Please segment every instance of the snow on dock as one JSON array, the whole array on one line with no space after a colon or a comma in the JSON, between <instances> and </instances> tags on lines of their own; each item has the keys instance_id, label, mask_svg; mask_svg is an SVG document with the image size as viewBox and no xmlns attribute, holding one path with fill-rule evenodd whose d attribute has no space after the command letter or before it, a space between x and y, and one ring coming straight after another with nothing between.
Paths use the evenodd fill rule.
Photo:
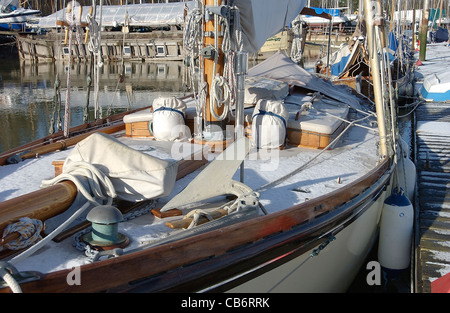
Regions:
<instances>
[{"instance_id":1,"label":"snow on dock","mask_svg":"<svg viewBox=\"0 0 450 313\"><path fill-rule=\"evenodd\" d=\"M436 292L435 286L449 277L450 269L450 102L425 102L416 109L416 137L415 152L417 172L416 206L415 265L415 292L423 293ZM450 48L446 45L429 46L427 53L427 60L415 71L419 82L439 68L446 67L450 64Z\"/></svg>"}]
</instances>

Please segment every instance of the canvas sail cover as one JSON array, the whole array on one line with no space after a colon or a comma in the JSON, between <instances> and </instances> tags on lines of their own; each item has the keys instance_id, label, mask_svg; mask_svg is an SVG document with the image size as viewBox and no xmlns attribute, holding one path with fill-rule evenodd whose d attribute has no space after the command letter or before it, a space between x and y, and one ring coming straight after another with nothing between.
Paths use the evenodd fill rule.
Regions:
<instances>
[{"instance_id":1,"label":"canvas sail cover","mask_svg":"<svg viewBox=\"0 0 450 313\"><path fill-rule=\"evenodd\" d=\"M67 174L72 162L85 162L93 165L110 179L113 185L118 198L128 201L134 202L167 196L171 193L175 183L178 168L178 164L173 161L162 160L133 149L123 144L116 139L108 135L100 133L95 133L77 144L65 160L63 168L63 174ZM83 168L70 171L74 175L81 175L85 172Z\"/></svg>"},{"instance_id":2,"label":"canvas sail cover","mask_svg":"<svg viewBox=\"0 0 450 313\"><path fill-rule=\"evenodd\" d=\"M235 6L239 9L241 25L243 30L243 38L245 50L250 53L257 53L267 40L281 31L293 21L298 15L306 4L307 0L235 0Z\"/></svg>"},{"instance_id":3,"label":"canvas sail cover","mask_svg":"<svg viewBox=\"0 0 450 313\"><path fill-rule=\"evenodd\" d=\"M248 70L248 76L260 76L283 81L289 84L301 87L309 90L318 92L329 97L347 104L354 108L360 108L359 101L349 93L345 86L337 86L326 80L320 78L310 73L300 66L292 61L287 55L280 51L279 51L259 64Z\"/></svg>"}]
</instances>

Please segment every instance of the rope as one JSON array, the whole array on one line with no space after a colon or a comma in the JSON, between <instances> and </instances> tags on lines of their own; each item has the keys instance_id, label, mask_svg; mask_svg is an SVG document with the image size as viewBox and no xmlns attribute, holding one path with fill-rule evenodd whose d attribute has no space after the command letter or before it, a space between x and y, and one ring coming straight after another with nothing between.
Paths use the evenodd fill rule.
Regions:
<instances>
[{"instance_id":1,"label":"rope","mask_svg":"<svg viewBox=\"0 0 450 313\"><path fill-rule=\"evenodd\" d=\"M52 232L33 246L10 260L12 264L16 263L29 256L45 245L68 226L85 211L89 208L91 204L96 205L103 205L103 201L107 198L107 204L112 205L112 200L116 195L113 184L108 177L92 165L84 162L73 162L66 167L64 173L51 180L43 181L41 187L51 185L63 180L70 180L77 186L78 190L88 201L69 218ZM86 178L90 188L90 193L82 183L80 178ZM102 192L105 190L106 195Z\"/></svg>"},{"instance_id":2,"label":"rope","mask_svg":"<svg viewBox=\"0 0 450 313\"><path fill-rule=\"evenodd\" d=\"M103 201L106 201L108 206L112 204L112 199L116 197L115 189L111 181L108 176L99 170L93 165L86 162L79 161L70 163L64 168L65 172L50 180L42 181L41 188L52 185L64 180L71 180L77 187L79 192L90 202L95 205L104 205ZM83 178L87 179L89 187L89 190L86 188L81 180Z\"/></svg>"},{"instance_id":3,"label":"rope","mask_svg":"<svg viewBox=\"0 0 450 313\"><path fill-rule=\"evenodd\" d=\"M293 26L292 29L294 36L292 44L290 56L292 60L296 63L299 63L302 59L302 51L301 46L302 40L301 36L302 28L302 24L300 16L300 14L292 23Z\"/></svg>"},{"instance_id":4,"label":"rope","mask_svg":"<svg viewBox=\"0 0 450 313\"><path fill-rule=\"evenodd\" d=\"M202 14L200 9L196 8L190 12L184 31L183 36L183 44L185 49L190 52L194 50L198 36L201 31Z\"/></svg>"},{"instance_id":5,"label":"rope","mask_svg":"<svg viewBox=\"0 0 450 313\"><path fill-rule=\"evenodd\" d=\"M170 111L175 112L179 114L183 117L183 119L185 122L186 123L185 115L182 111L175 109L167 107L161 107L157 109L152 113L154 113L160 111Z\"/></svg>"},{"instance_id":6,"label":"rope","mask_svg":"<svg viewBox=\"0 0 450 313\"><path fill-rule=\"evenodd\" d=\"M200 217L203 216L207 217L209 221L212 221L213 219L209 213L205 211L200 209L198 209L191 211L185 215L184 219L190 218L193 217L193 219L187 229L190 229L196 226Z\"/></svg>"},{"instance_id":7,"label":"rope","mask_svg":"<svg viewBox=\"0 0 450 313\"><path fill-rule=\"evenodd\" d=\"M258 116L262 116L267 115L271 116L276 117L282 121L285 129L287 129L287 125L286 121L282 116L277 114L270 111L259 110L259 112L257 114L253 115L252 120Z\"/></svg>"},{"instance_id":8,"label":"rope","mask_svg":"<svg viewBox=\"0 0 450 313\"><path fill-rule=\"evenodd\" d=\"M10 272L12 270L10 265L9 264L5 262L1 262L0 269L0 276L10 288L13 292L14 293L22 293L21 287L20 286L14 278Z\"/></svg>"},{"instance_id":9,"label":"rope","mask_svg":"<svg viewBox=\"0 0 450 313\"><path fill-rule=\"evenodd\" d=\"M10 234L15 233L19 233L20 237L16 239L4 244L4 248L5 247L11 250L19 250L29 246L42 239L40 234L43 229L43 225L42 221L36 219L32 219L27 217L22 217L24 218L20 218L18 222L12 223L6 226L3 232L3 238L7 237Z\"/></svg>"},{"instance_id":10,"label":"rope","mask_svg":"<svg viewBox=\"0 0 450 313\"><path fill-rule=\"evenodd\" d=\"M89 208L91 203L87 202L79 209L68 219L43 239L33 246L13 258L9 262L13 264L21 261L25 258L31 255L35 252L40 249L56 236L73 222L79 216L88 208Z\"/></svg>"},{"instance_id":11,"label":"rope","mask_svg":"<svg viewBox=\"0 0 450 313\"><path fill-rule=\"evenodd\" d=\"M225 78L219 75L216 75L211 84L210 105L210 112L213 117L217 120L222 121L227 117L229 110L230 102L231 104L230 97L230 88ZM215 114L215 107L219 108L223 107L223 111L221 115Z\"/></svg>"}]
</instances>

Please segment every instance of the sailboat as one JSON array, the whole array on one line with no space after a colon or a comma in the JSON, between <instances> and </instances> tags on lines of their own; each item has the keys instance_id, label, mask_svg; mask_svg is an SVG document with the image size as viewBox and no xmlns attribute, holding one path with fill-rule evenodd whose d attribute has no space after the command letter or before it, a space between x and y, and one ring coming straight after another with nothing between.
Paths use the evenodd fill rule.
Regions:
<instances>
[{"instance_id":1,"label":"sailboat","mask_svg":"<svg viewBox=\"0 0 450 313\"><path fill-rule=\"evenodd\" d=\"M338 50L334 52L328 60L324 58L316 63L316 72L328 76L335 83L349 86L368 97L372 98L374 93L372 85L372 79L370 71L370 64L367 37L365 27L366 23L363 15L359 20L348 44L346 43L342 44ZM390 78L392 82L392 86L396 91L396 98L402 103L410 99L414 94L414 64L412 55L406 39L400 32L393 29L394 21L392 21L391 30L388 35L383 34L375 39L381 41L384 47L383 54L384 56L383 61L390 66ZM400 22L397 21L396 28L400 29Z\"/></svg>"},{"instance_id":2,"label":"sailboat","mask_svg":"<svg viewBox=\"0 0 450 313\"><path fill-rule=\"evenodd\" d=\"M3 166L0 173L10 173L1 179L3 194L18 195L0 202L0 223L2 231L3 261L0 273L4 281L1 292L164 292L308 292L346 291L376 239L385 202L392 195L402 197L413 179L404 168L408 158L397 136L394 111L384 111L391 106L381 94L380 80L375 79L376 111L361 97L347 88L336 86L306 71L281 52L247 70L246 54L259 51L265 40L287 26L305 6L306 0L267 1L208 1L199 2L189 14L185 37L185 46L193 75L196 64L200 65L201 76L192 75L193 96L156 99L151 108L123 116L124 129L108 134L98 133L90 135L71 147L38 158ZM395 249L389 255L394 261L402 258ZM55 178L49 178L51 163L55 164ZM379 29L369 17L369 29ZM380 67L375 52L373 66ZM368 17L372 8L366 0Z\"/></svg>"},{"instance_id":3,"label":"sailboat","mask_svg":"<svg viewBox=\"0 0 450 313\"><path fill-rule=\"evenodd\" d=\"M37 18L41 14L40 10L30 9L20 7L18 0L0 0L0 30L4 30L8 31L15 30L25 31L26 27L25 23L29 20L33 18Z\"/></svg>"}]
</instances>

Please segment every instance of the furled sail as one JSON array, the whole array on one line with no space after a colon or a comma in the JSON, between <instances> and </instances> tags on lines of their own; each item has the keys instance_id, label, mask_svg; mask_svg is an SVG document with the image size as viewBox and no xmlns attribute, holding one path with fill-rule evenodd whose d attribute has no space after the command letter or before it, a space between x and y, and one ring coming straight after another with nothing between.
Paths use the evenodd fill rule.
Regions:
<instances>
[{"instance_id":1,"label":"furled sail","mask_svg":"<svg viewBox=\"0 0 450 313\"><path fill-rule=\"evenodd\" d=\"M250 53L257 53L266 41L269 38L280 32L294 20L306 5L307 0L236 0L235 5L239 8L241 25L243 30L243 38L245 50Z\"/></svg>"}]
</instances>

